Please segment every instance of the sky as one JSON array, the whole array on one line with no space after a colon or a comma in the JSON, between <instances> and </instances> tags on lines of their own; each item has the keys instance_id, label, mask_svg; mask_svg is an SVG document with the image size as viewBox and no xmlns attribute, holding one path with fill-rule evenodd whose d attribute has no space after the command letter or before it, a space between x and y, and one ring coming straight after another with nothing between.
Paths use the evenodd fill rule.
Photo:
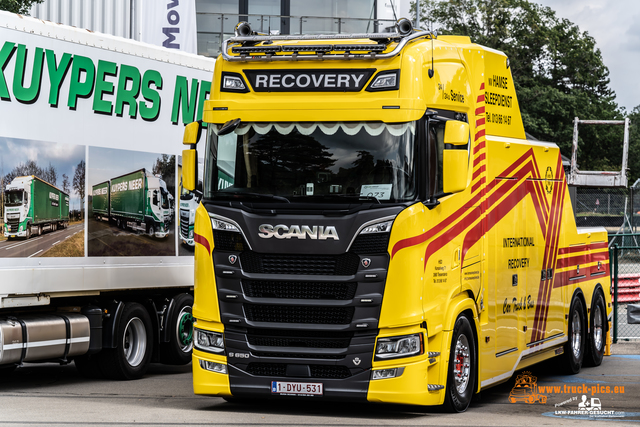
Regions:
<instances>
[{"instance_id":1,"label":"sky","mask_svg":"<svg viewBox=\"0 0 640 427\"><path fill-rule=\"evenodd\" d=\"M88 189L87 194L90 194L93 185L145 168L151 173L155 164L157 159L162 157L162 154L136 151L122 150L89 146L89 158L87 170Z\"/></svg>"},{"instance_id":2,"label":"sky","mask_svg":"<svg viewBox=\"0 0 640 427\"><path fill-rule=\"evenodd\" d=\"M58 188L62 189L63 174L66 174L69 178L70 187L71 209L78 209L80 204L80 199L78 193L74 190L72 185L76 167L81 160L85 160L85 146L44 142L30 140L0 137L0 174L3 176L9 173L17 166L31 160L35 161L39 167L44 168L48 167L50 163L56 168L58 180L56 184Z\"/></svg>"},{"instance_id":3,"label":"sky","mask_svg":"<svg viewBox=\"0 0 640 427\"><path fill-rule=\"evenodd\" d=\"M610 86L615 92L618 105L626 108L628 113L635 107L640 105L640 83L637 78L640 68L640 0L530 0L544 6L548 6L555 11L558 17L565 18L579 26L581 31L587 31L596 41L596 47L600 49L605 64L609 69Z\"/></svg>"}]
</instances>

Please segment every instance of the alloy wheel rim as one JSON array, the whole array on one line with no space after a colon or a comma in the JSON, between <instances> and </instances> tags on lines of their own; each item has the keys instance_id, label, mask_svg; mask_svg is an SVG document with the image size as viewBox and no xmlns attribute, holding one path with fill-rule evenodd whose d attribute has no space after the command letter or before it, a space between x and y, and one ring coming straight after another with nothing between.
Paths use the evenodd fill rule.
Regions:
<instances>
[{"instance_id":1,"label":"alloy wheel rim","mask_svg":"<svg viewBox=\"0 0 640 427\"><path fill-rule=\"evenodd\" d=\"M454 367L453 371L456 388L459 394L464 393L468 386L470 375L470 363L469 342L465 335L461 334L457 340L454 352Z\"/></svg>"},{"instance_id":2,"label":"alloy wheel rim","mask_svg":"<svg viewBox=\"0 0 640 427\"><path fill-rule=\"evenodd\" d=\"M123 349L125 358L130 365L134 367L139 366L142 362L145 356L147 347L147 333L144 324L140 318L135 317L128 322L126 326L123 338Z\"/></svg>"},{"instance_id":3,"label":"alloy wheel rim","mask_svg":"<svg viewBox=\"0 0 640 427\"><path fill-rule=\"evenodd\" d=\"M181 311L178 316L178 321L176 325L177 342L181 350L186 353L191 351L193 346L193 321L192 314L187 310L191 307L184 307Z\"/></svg>"},{"instance_id":4,"label":"alloy wheel rim","mask_svg":"<svg viewBox=\"0 0 640 427\"><path fill-rule=\"evenodd\" d=\"M571 328L572 326L572 348L575 358L578 360L581 352L581 342L582 338L581 327L581 322L580 317L577 311L573 312Z\"/></svg>"},{"instance_id":5,"label":"alloy wheel rim","mask_svg":"<svg viewBox=\"0 0 640 427\"><path fill-rule=\"evenodd\" d=\"M600 351L604 342L603 337L603 324L602 313L600 305L597 305L595 309L594 318L594 323L593 327L594 331L594 343L597 350Z\"/></svg>"}]
</instances>

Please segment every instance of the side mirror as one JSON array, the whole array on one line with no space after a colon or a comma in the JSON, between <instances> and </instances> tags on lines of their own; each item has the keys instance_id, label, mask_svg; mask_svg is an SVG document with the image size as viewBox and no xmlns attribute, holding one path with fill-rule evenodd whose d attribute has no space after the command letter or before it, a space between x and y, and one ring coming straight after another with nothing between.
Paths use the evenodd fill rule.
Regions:
<instances>
[{"instance_id":1,"label":"side mirror","mask_svg":"<svg viewBox=\"0 0 640 427\"><path fill-rule=\"evenodd\" d=\"M194 149L182 150L182 184L183 188L189 191L193 192L196 188L196 177L197 173L196 169L197 165L197 151Z\"/></svg>"},{"instance_id":2,"label":"side mirror","mask_svg":"<svg viewBox=\"0 0 640 427\"><path fill-rule=\"evenodd\" d=\"M458 121L448 121L445 126L443 158L443 191L446 193L456 193L465 190L467 186L467 177L469 153L468 154L469 134L469 124Z\"/></svg>"},{"instance_id":3,"label":"side mirror","mask_svg":"<svg viewBox=\"0 0 640 427\"><path fill-rule=\"evenodd\" d=\"M196 186L197 169L197 152L195 147L200 138L202 130L201 120L186 125L184 133L183 142L184 145L189 145L192 149L183 150L182 155L182 184L183 188L189 191L194 191Z\"/></svg>"},{"instance_id":4,"label":"side mirror","mask_svg":"<svg viewBox=\"0 0 640 427\"><path fill-rule=\"evenodd\" d=\"M196 121L186 125L183 138L183 145L195 145L199 140L201 135L202 129L201 121Z\"/></svg>"}]
</instances>

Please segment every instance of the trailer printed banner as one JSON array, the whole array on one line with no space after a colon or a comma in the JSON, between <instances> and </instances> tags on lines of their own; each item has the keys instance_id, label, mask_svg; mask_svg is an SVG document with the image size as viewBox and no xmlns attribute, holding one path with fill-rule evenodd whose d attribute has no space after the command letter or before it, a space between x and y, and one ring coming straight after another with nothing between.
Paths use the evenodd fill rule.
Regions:
<instances>
[{"instance_id":1,"label":"trailer printed banner","mask_svg":"<svg viewBox=\"0 0 640 427\"><path fill-rule=\"evenodd\" d=\"M89 147L89 166L87 176L88 185L91 189L88 204L88 256L107 256L111 257L130 256L171 256L176 254L175 211L176 194L175 189L175 156L171 155L93 147Z\"/></svg>"},{"instance_id":2,"label":"trailer printed banner","mask_svg":"<svg viewBox=\"0 0 640 427\"><path fill-rule=\"evenodd\" d=\"M41 257L84 257L84 225L82 211L85 180L85 147L80 145L74 146L38 141L0 137L0 258Z\"/></svg>"},{"instance_id":3,"label":"trailer printed banner","mask_svg":"<svg viewBox=\"0 0 640 427\"><path fill-rule=\"evenodd\" d=\"M31 289L55 289L61 291L104 289L127 289L147 280L155 286L189 285L193 280L192 274L183 274L193 268L192 256L178 257L177 226L175 203L177 186L175 156L181 152L184 124L201 118L204 105L209 93L215 60L121 38L7 13L0 12L0 118L0 201L0 270L3 276L0 294L22 294ZM11 174L18 166L40 179L35 181L37 187L46 181L61 191L46 191L34 201L14 191L8 206L4 191L15 176ZM145 200L129 215L129 202L124 203L120 213L112 214L110 184L112 179L141 170L146 172L126 180L127 192L134 191ZM26 224L24 203L38 202L63 212L61 218L42 218L37 206L34 219ZM9 240L4 232L10 228L22 234ZM114 271L128 279L113 281ZM140 265L159 269L138 269ZM117 269L104 274L111 265ZM163 171L157 172L158 160Z\"/></svg>"}]
</instances>

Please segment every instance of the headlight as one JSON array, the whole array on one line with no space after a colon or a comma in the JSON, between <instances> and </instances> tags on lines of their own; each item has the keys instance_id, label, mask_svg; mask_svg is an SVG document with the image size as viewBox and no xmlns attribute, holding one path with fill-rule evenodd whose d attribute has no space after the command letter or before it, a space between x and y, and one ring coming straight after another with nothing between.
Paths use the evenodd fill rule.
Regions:
<instances>
[{"instance_id":1,"label":"headlight","mask_svg":"<svg viewBox=\"0 0 640 427\"><path fill-rule=\"evenodd\" d=\"M189 239L193 239L194 237L194 232L193 230L189 230L188 237Z\"/></svg>"},{"instance_id":2,"label":"headlight","mask_svg":"<svg viewBox=\"0 0 640 427\"><path fill-rule=\"evenodd\" d=\"M223 334L194 328L195 335L194 344L197 349L209 352L220 353L224 352L224 338Z\"/></svg>"},{"instance_id":3,"label":"headlight","mask_svg":"<svg viewBox=\"0 0 640 427\"><path fill-rule=\"evenodd\" d=\"M378 338L376 346L376 359L385 359L405 357L409 357L423 353L422 334L414 334L405 336Z\"/></svg>"},{"instance_id":4,"label":"headlight","mask_svg":"<svg viewBox=\"0 0 640 427\"><path fill-rule=\"evenodd\" d=\"M212 226L213 230L219 230L236 232L240 232L239 228L235 225L229 222L225 221L215 218L211 218Z\"/></svg>"},{"instance_id":5,"label":"headlight","mask_svg":"<svg viewBox=\"0 0 640 427\"><path fill-rule=\"evenodd\" d=\"M392 226L393 220L388 220L390 221L386 221L364 227L360 232L360 234L384 233L390 231Z\"/></svg>"}]
</instances>

